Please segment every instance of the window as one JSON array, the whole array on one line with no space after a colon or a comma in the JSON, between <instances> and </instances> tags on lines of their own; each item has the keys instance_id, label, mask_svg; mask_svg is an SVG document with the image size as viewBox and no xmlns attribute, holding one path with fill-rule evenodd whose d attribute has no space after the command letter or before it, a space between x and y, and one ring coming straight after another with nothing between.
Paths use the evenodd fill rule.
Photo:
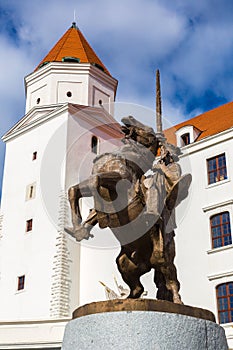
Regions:
<instances>
[{"instance_id":1,"label":"window","mask_svg":"<svg viewBox=\"0 0 233 350\"><path fill-rule=\"evenodd\" d=\"M227 179L227 174L226 163L225 154L222 154L215 157L211 158L207 160L208 174L208 184L216 183L225 179Z\"/></svg>"},{"instance_id":2,"label":"window","mask_svg":"<svg viewBox=\"0 0 233 350\"><path fill-rule=\"evenodd\" d=\"M26 200L29 200L35 198L36 190L36 184L34 183L35 184L31 184L26 187Z\"/></svg>"},{"instance_id":3,"label":"window","mask_svg":"<svg viewBox=\"0 0 233 350\"><path fill-rule=\"evenodd\" d=\"M210 218L211 231L212 241L212 248L215 248L224 246L232 244L231 229L230 221L229 212L225 212L215 215Z\"/></svg>"},{"instance_id":4,"label":"window","mask_svg":"<svg viewBox=\"0 0 233 350\"><path fill-rule=\"evenodd\" d=\"M190 144L190 133L186 133L182 135L181 136L182 142L182 146L184 146Z\"/></svg>"},{"instance_id":5,"label":"window","mask_svg":"<svg viewBox=\"0 0 233 350\"><path fill-rule=\"evenodd\" d=\"M96 136L93 136L91 140L91 149L93 153L97 154L97 150L98 140Z\"/></svg>"},{"instance_id":6,"label":"window","mask_svg":"<svg viewBox=\"0 0 233 350\"><path fill-rule=\"evenodd\" d=\"M37 152L35 151L34 153L33 151L32 160L36 160L37 158Z\"/></svg>"},{"instance_id":7,"label":"window","mask_svg":"<svg viewBox=\"0 0 233 350\"><path fill-rule=\"evenodd\" d=\"M72 95L71 91L68 91L67 93L67 97L72 97Z\"/></svg>"},{"instance_id":8,"label":"window","mask_svg":"<svg viewBox=\"0 0 233 350\"><path fill-rule=\"evenodd\" d=\"M23 276L19 276L18 279L18 285L17 290L20 291L18 290L23 290L25 285L25 275L21 275Z\"/></svg>"},{"instance_id":9,"label":"window","mask_svg":"<svg viewBox=\"0 0 233 350\"><path fill-rule=\"evenodd\" d=\"M34 220L30 219L26 221L26 232L32 231L32 225L33 221Z\"/></svg>"},{"instance_id":10,"label":"window","mask_svg":"<svg viewBox=\"0 0 233 350\"><path fill-rule=\"evenodd\" d=\"M219 322L222 323L226 323L233 322L233 282L228 282L230 283L225 283L217 286L216 288L217 296L217 302L218 310Z\"/></svg>"}]
</instances>

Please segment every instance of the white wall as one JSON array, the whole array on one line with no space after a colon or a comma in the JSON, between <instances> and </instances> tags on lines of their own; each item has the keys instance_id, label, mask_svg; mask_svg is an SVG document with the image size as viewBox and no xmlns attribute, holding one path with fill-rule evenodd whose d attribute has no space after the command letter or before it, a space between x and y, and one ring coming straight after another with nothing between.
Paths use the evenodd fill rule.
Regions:
<instances>
[{"instance_id":1,"label":"white wall","mask_svg":"<svg viewBox=\"0 0 233 350\"><path fill-rule=\"evenodd\" d=\"M58 222L59 197L61 190L61 184L58 180L51 188L51 179L56 178L58 174L54 160L58 161L59 157L65 157L60 150L66 146L66 128L65 123L67 116L61 116L37 127L7 142L2 199L3 227L3 237L1 241L1 263L0 298L1 320L16 320L49 318L50 314L51 289L53 261L56 249L55 242L58 227L54 224ZM58 146L50 162L46 164L45 154L47 154L51 138L54 138L53 142ZM27 184L36 183L36 194L34 199L25 200ZM17 292L17 277L25 274L25 289ZM26 220L33 218L33 230L25 233ZM51 212L45 201L46 197L53 197L53 208ZM37 151L37 159L32 162L32 155L33 151ZM55 133L60 128L61 132Z\"/></svg>"},{"instance_id":2,"label":"white wall","mask_svg":"<svg viewBox=\"0 0 233 350\"><path fill-rule=\"evenodd\" d=\"M232 214L232 197L233 193L232 186L232 177L231 170L233 167L232 150L233 144L231 129L216 136L185 147L183 151L188 153L181 158L181 163L186 172L191 171L193 178L189 198L177 209L177 221L178 227L176 231L176 242L177 252L176 261L179 277L181 284L181 294L184 303L190 305L208 309L215 313L216 319L218 322L217 310L216 293L215 289L218 284L233 281L233 245L212 249L211 243L210 218L213 215L225 211L229 211L231 224L233 219ZM207 159L223 153L227 154L226 156L228 179L209 185L207 178ZM233 333L227 325L222 325L228 329L228 335L233 336Z\"/></svg>"}]
</instances>

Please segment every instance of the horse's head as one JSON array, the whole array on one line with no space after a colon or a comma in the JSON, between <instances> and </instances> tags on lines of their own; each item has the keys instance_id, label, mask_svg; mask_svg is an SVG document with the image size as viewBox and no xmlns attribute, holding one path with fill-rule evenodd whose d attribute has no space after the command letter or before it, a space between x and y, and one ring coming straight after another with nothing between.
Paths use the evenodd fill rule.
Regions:
<instances>
[{"instance_id":1,"label":"horse's head","mask_svg":"<svg viewBox=\"0 0 233 350\"><path fill-rule=\"evenodd\" d=\"M124 124L121 128L125 135L125 138L130 138L137 142L138 142L147 148L149 148L151 152L155 155L156 155L161 141L164 140L163 135L154 132L153 128L150 127L143 124L131 116L127 116L129 117L125 117L121 120Z\"/></svg>"}]
</instances>

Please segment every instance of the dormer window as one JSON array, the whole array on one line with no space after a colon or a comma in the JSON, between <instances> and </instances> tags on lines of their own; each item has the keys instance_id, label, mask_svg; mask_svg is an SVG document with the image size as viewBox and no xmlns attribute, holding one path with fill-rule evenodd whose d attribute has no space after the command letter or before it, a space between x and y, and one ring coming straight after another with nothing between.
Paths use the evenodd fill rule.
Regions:
<instances>
[{"instance_id":1,"label":"dormer window","mask_svg":"<svg viewBox=\"0 0 233 350\"><path fill-rule=\"evenodd\" d=\"M179 147L183 147L188 145L196 141L196 140L201 133L202 132L192 125L185 125L176 131L177 146Z\"/></svg>"},{"instance_id":2,"label":"dormer window","mask_svg":"<svg viewBox=\"0 0 233 350\"><path fill-rule=\"evenodd\" d=\"M79 63L80 61L80 59L76 57L66 56L62 58L62 62Z\"/></svg>"},{"instance_id":3,"label":"dormer window","mask_svg":"<svg viewBox=\"0 0 233 350\"><path fill-rule=\"evenodd\" d=\"M185 146L189 144L190 144L190 133L186 133L182 135L181 134L181 138L183 145L184 146Z\"/></svg>"}]
</instances>

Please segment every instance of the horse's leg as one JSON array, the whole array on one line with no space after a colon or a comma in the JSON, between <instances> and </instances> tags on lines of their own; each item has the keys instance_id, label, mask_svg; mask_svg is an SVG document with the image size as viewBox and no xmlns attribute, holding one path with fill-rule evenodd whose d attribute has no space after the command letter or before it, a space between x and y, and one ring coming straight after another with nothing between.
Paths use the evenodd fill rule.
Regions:
<instances>
[{"instance_id":1,"label":"horse's leg","mask_svg":"<svg viewBox=\"0 0 233 350\"><path fill-rule=\"evenodd\" d=\"M70 187L68 191L68 197L71 209L71 216L73 228L71 229L66 228L68 229L65 230L71 234L71 235L75 235L75 232L80 229L81 225L82 219L79 203L79 199L83 197L88 197L92 196L93 190L97 185L98 180L97 176L91 176L90 178L84 181L77 185Z\"/></svg>"},{"instance_id":2,"label":"horse's leg","mask_svg":"<svg viewBox=\"0 0 233 350\"><path fill-rule=\"evenodd\" d=\"M76 238L77 241L81 241L83 239L88 239L91 237L93 237L94 236L90 233L93 227L94 226L98 223L97 214L98 213L94 210L96 209L92 209L86 220L81 224L79 228L78 228L73 232L69 232L72 236Z\"/></svg>"},{"instance_id":3,"label":"horse's leg","mask_svg":"<svg viewBox=\"0 0 233 350\"><path fill-rule=\"evenodd\" d=\"M172 301L175 303L179 304L183 304L181 300L181 298L179 294L180 284L177 278L177 273L176 268L173 262L167 262L161 266L161 273L163 274L165 281L167 290L169 290L172 294Z\"/></svg>"},{"instance_id":4,"label":"horse's leg","mask_svg":"<svg viewBox=\"0 0 233 350\"><path fill-rule=\"evenodd\" d=\"M163 274L158 267L155 271L154 276L154 282L157 288L158 288L156 296L158 300L174 301L173 300L173 295L171 291L167 289L166 282Z\"/></svg>"},{"instance_id":5,"label":"horse's leg","mask_svg":"<svg viewBox=\"0 0 233 350\"><path fill-rule=\"evenodd\" d=\"M172 231L170 234L165 233L163 234L169 236L169 240L163 238L160 230L159 239L154 241L154 246L157 250L154 251L154 257L152 266L153 266L155 270L155 274L154 281L158 288L158 292L157 294L159 299L171 301L175 303L182 304L182 302L179 293L180 286L179 282L177 278L177 273L176 268L174 264L175 252L175 244Z\"/></svg>"},{"instance_id":6,"label":"horse's leg","mask_svg":"<svg viewBox=\"0 0 233 350\"><path fill-rule=\"evenodd\" d=\"M128 297L129 298L139 298L142 294L144 290L144 288L140 281L140 276L149 271L151 269L146 269L141 267L140 264L135 264L127 255L124 250L124 248L123 247L119 255L116 260L118 268L124 281L130 288L130 293Z\"/></svg>"},{"instance_id":7,"label":"horse's leg","mask_svg":"<svg viewBox=\"0 0 233 350\"><path fill-rule=\"evenodd\" d=\"M164 275L166 281L166 285L168 289L172 291L173 297L173 301L174 303L183 304L181 300L181 298L179 294L180 284L177 277L177 271L174 263L175 253L175 242L173 237L169 242L166 247L165 258L165 265L161 267L161 270Z\"/></svg>"}]
</instances>

